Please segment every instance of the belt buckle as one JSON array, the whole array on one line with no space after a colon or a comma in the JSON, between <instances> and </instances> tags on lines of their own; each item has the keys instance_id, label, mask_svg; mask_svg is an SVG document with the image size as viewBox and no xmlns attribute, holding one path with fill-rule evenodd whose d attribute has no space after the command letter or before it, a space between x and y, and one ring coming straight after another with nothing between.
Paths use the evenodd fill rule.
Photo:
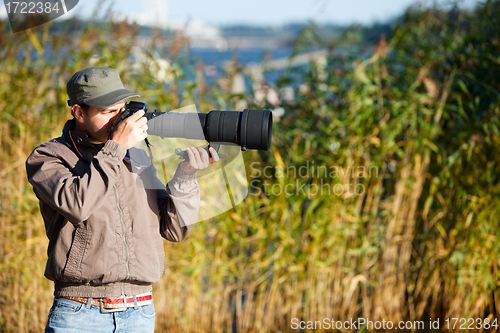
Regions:
<instances>
[{"instance_id":1,"label":"belt buckle","mask_svg":"<svg viewBox=\"0 0 500 333\"><path fill-rule=\"evenodd\" d=\"M115 312L124 311L127 309L126 296L124 295L122 295L123 303L123 308L119 308L113 309L115 308L109 309L105 309L103 306L103 298L99 299L100 312L103 313L111 313Z\"/></svg>"}]
</instances>

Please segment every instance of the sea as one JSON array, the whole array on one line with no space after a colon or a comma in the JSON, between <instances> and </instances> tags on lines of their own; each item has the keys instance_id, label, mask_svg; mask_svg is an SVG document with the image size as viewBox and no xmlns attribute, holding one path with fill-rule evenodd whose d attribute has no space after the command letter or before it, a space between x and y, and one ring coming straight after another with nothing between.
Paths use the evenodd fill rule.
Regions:
<instances>
[{"instance_id":1,"label":"sea","mask_svg":"<svg viewBox=\"0 0 500 333\"><path fill-rule=\"evenodd\" d=\"M270 49L264 48L247 48L221 51L216 49L206 49L192 48L190 51L190 57L202 60L206 64L216 64L221 65L225 62L235 59L242 65L246 65L254 63L258 63L272 59L288 58L292 52L292 48L279 47L281 48Z\"/></svg>"}]
</instances>

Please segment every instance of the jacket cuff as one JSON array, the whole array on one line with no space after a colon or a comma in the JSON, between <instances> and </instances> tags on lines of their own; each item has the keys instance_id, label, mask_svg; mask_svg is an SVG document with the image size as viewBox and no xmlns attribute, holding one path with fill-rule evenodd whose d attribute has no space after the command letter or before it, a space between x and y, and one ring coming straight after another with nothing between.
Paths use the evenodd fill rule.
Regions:
<instances>
[{"instance_id":1,"label":"jacket cuff","mask_svg":"<svg viewBox=\"0 0 500 333\"><path fill-rule=\"evenodd\" d=\"M183 171L180 167L180 165L178 165L175 173L172 179L173 180L181 182L184 182L196 180L196 171L191 173Z\"/></svg>"},{"instance_id":2,"label":"jacket cuff","mask_svg":"<svg viewBox=\"0 0 500 333\"><path fill-rule=\"evenodd\" d=\"M125 157L127 150L120 144L114 141L110 140L108 140L105 144L103 148L100 150L106 155L108 155L112 157L116 157L120 159L121 160Z\"/></svg>"}]
</instances>

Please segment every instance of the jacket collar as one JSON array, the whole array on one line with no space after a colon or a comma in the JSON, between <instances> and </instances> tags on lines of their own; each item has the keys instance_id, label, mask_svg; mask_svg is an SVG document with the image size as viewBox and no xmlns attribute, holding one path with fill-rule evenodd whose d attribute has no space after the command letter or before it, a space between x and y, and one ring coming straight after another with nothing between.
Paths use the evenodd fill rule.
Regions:
<instances>
[{"instance_id":1,"label":"jacket collar","mask_svg":"<svg viewBox=\"0 0 500 333\"><path fill-rule=\"evenodd\" d=\"M90 162L97 153L97 151L93 144L90 141L88 134L85 132L74 130L74 124L75 120L71 119L66 122L64 126L62 135L66 142L75 149L78 155L86 160Z\"/></svg>"}]
</instances>

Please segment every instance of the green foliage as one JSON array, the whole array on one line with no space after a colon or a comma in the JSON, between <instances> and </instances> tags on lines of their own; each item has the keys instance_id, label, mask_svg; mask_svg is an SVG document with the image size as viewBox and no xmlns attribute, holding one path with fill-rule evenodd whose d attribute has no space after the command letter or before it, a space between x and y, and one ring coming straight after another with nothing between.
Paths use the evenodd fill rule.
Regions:
<instances>
[{"instance_id":1,"label":"green foliage","mask_svg":"<svg viewBox=\"0 0 500 333\"><path fill-rule=\"evenodd\" d=\"M500 75L498 57L499 37L499 1L489 1L473 12L410 9L394 26L394 35L388 43L383 36L370 53L365 52L366 47L352 46L361 40L357 29L347 31L343 44L336 47L328 60L327 78L321 81L313 66L298 78L295 71L286 72L280 83L297 82L307 87L296 101L284 106L288 116L277 126L276 135L286 164L300 165L309 158L323 165L353 166L373 166L379 168L379 183L363 180L367 190L367 198L316 196L320 202L315 208L315 218L325 212L332 224L337 214L352 214L357 240L343 256L352 269L373 282L373 287L366 287L366 294L375 295L371 300L373 308L384 306L378 303L383 298L404 307L386 307L385 319L397 313L396 317L423 318L425 313L432 316L469 315L483 316L498 308L498 265L499 249L494 240L498 238L498 185L496 147L498 143ZM368 249L378 249L371 272L355 269L349 256L363 254L370 260ZM342 247L340 240L330 249L322 234L314 251L332 253ZM340 148L334 155L328 147L333 142L340 142ZM365 305L362 310L365 316L369 315L370 306ZM314 229L312 225L301 225L302 230ZM343 234L332 232L329 237L338 237ZM302 203L307 205L309 198L302 198ZM355 51L345 55L344 49ZM377 229L382 235L374 236Z\"/></svg>"}]
</instances>

